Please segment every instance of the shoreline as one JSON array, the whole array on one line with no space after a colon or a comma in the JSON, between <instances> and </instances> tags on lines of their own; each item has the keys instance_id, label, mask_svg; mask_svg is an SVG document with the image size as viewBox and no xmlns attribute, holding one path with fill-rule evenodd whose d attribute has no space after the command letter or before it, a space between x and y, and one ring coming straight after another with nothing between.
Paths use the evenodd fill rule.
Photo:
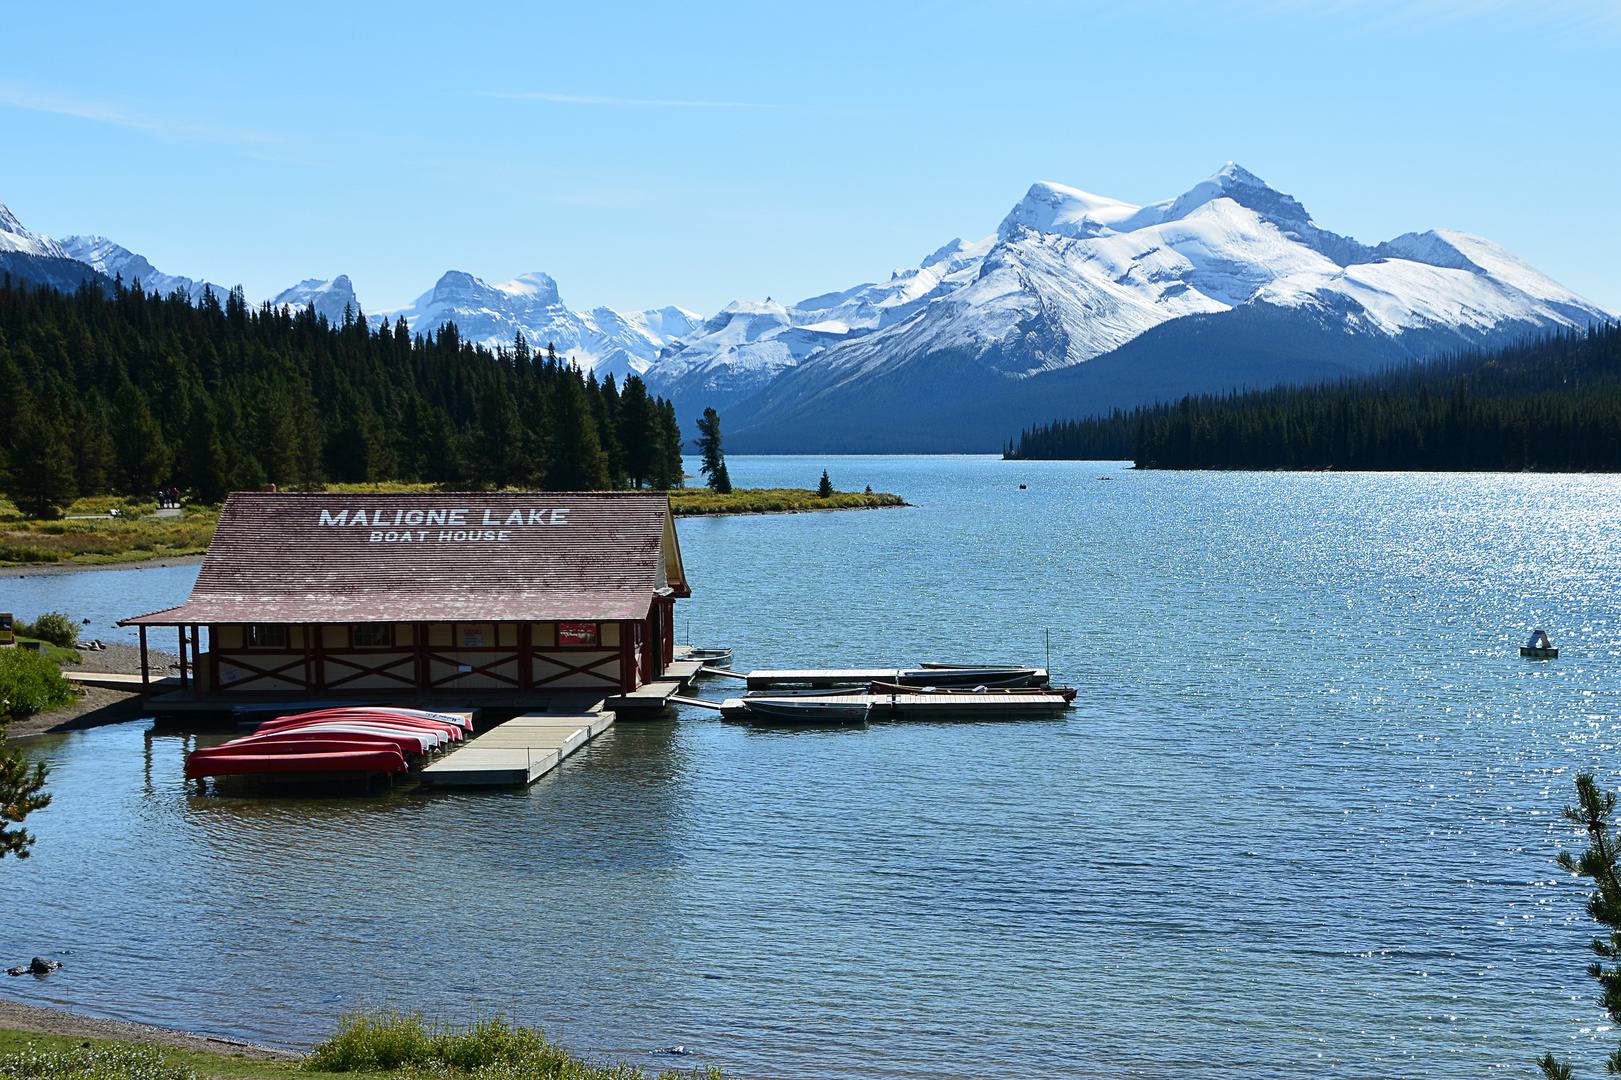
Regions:
<instances>
[{"instance_id":1,"label":"shoreline","mask_svg":"<svg viewBox=\"0 0 1621 1080\"><path fill-rule=\"evenodd\" d=\"M38 564L21 564L0 566L0 577L18 577L47 576L70 573L145 569L155 564L160 567L202 564L203 554L178 556L160 555L153 558L104 563L79 563L68 560L56 563Z\"/></svg>"},{"instance_id":2,"label":"shoreline","mask_svg":"<svg viewBox=\"0 0 1621 1080\"><path fill-rule=\"evenodd\" d=\"M60 1009L26 1004L7 997L0 997L0 1028L37 1034L141 1043L190 1051L270 1060L299 1061L304 1055L296 1051L235 1038L89 1016Z\"/></svg>"}]
</instances>

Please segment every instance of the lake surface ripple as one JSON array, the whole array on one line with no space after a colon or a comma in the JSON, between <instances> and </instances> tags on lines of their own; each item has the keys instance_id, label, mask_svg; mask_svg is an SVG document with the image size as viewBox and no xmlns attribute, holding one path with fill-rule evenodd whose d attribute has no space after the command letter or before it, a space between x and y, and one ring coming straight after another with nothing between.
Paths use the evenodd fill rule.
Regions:
<instances>
[{"instance_id":1,"label":"lake surface ripple","mask_svg":"<svg viewBox=\"0 0 1621 1080\"><path fill-rule=\"evenodd\" d=\"M34 858L0 867L5 962L59 955L62 972L4 985L18 1000L294 1045L320 1039L343 1008L388 1001L449 1017L510 1011L579 1050L660 1067L715 1063L742 1077L1528 1076L1543 1049L1571 1055L1590 1076L1613 1041L1583 971L1592 927L1553 854L1580 842L1557 818L1582 767L1617 785L1617 556L1621 479L1578 475L1138 474L1116 464L903 458L732 458L739 486L812 485L826 465L837 487L900 491L915 509L680 521L681 544L696 597L678 607L679 632L736 648L738 668L908 664L930 658L1043 661L1082 690L1069 720L1023 724L883 725L859 732L761 733L684 712L676 722L621 725L525 793L396 794L368 800L244 801L188 796L181 771L190 736L150 733L146 721L31 741L31 752L51 764L54 804L28 821L40 837ZM197 568L0 579L0 610L68 609L103 622L181 602ZM1565 654L1553 663L1521 661L1516 649L1533 625L1547 628ZM649 1057L675 1043L693 1057Z\"/></svg>"}]
</instances>

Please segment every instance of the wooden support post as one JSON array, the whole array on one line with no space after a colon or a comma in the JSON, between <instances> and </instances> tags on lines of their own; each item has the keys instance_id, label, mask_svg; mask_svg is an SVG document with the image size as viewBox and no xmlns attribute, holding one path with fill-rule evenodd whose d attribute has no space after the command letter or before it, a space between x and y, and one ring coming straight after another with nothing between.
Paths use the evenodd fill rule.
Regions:
<instances>
[{"instance_id":1,"label":"wooden support post","mask_svg":"<svg viewBox=\"0 0 1621 1080\"><path fill-rule=\"evenodd\" d=\"M324 647L324 624L314 624L307 627L306 633L313 633L313 678L314 688L317 692L324 691L326 684L324 665L325 656Z\"/></svg>"},{"instance_id":2,"label":"wooden support post","mask_svg":"<svg viewBox=\"0 0 1621 1080\"><path fill-rule=\"evenodd\" d=\"M139 634L142 686L142 696L143 704L151 702L148 666L147 632L145 624L139 626Z\"/></svg>"},{"instance_id":3,"label":"wooden support post","mask_svg":"<svg viewBox=\"0 0 1621 1080\"><path fill-rule=\"evenodd\" d=\"M526 620L518 624L519 664L519 685L521 691L527 693L533 689L533 670L532 622Z\"/></svg>"},{"instance_id":4,"label":"wooden support post","mask_svg":"<svg viewBox=\"0 0 1621 1080\"><path fill-rule=\"evenodd\" d=\"M620 645L620 665L621 669L620 688L622 693L628 693L636 688L634 656L632 650L632 623L625 621L618 622Z\"/></svg>"},{"instance_id":5,"label":"wooden support post","mask_svg":"<svg viewBox=\"0 0 1621 1080\"><path fill-rule=\"evenodd\" d=\"M429 623L415 623L414 628L414 642L417 671L417 689L419 693L428 693L431 687L431 679L430 662L428 656L428 641Z\"/></svg>"},{"instance_id":6,"label":"wooden support post","mask_svg":"<svg viewBox=\"0 0 1621 1080\"><path fill-rule=\"evenodd\" d=\"M186 632L186 627L182 625L177 627L178 641L180 684L182 692L188 688L188 666Z\"/></svg>"},{"instance_id":7,"label":"wooden support post","mask_svg":"<svg viewBox=\"0 0 1621 1080\"><path fill-rule=\"evenodd\" d=\"M209 666L209 691L216 694L220 692L220 679L217 646L219 639L219 627L215 625L210 625L211 662Z\"/></svg>"}]
</instances>

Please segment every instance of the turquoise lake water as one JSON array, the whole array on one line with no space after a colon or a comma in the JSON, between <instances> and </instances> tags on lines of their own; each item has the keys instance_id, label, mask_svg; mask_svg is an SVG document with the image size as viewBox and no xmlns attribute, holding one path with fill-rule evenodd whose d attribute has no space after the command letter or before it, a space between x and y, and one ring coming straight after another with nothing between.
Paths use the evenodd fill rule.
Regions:
<instances>
[{"instance_id":1,"label":"turquoise lake water","mask_svg":"<svg viewBox=\"0 0 1621 1080\"><path fill-rule=\"evenodd\" d=\"M1542 1050L1568 1054L1591 1076L1617 1038L1592 1000L1582 888L1552 865L1555 852L1580 843L1557 818L1580 768L1621 784L1617 747L1621 478L1583 476L1137 473L1113 463L1007 463L985 457L738 458L728 463L739 486L812 486L826 465L837 487L902 492L913 509L682 521L678 533L695 596L678 607L678 633L736 648L736 668L908 664L923 659L1044 661L1081 692L1068 720L1018 724L876 725L865 731L762 733L685 712L672 722L620 725L528 791L255 803L189 795L181 777L187 738L139 722L28 742L52 766L53 806L28 820L40 838L33 859L0 865L0 960L58 956L62 972L0 984L10 998L298 1046L320 1038L343 1008L389 1000L453 1018L498 1009L540 1024L572 1048L661 1068L716 1064L741 1077L1530 1076ZM0 579L0 610L64 609L105 623L182 601L196 567ZM1557 662L1521 661L1516 648L1539 625L1563 648ZM649 1055L679 1043L689 1056Z\"/></svg>"}]
</instances>

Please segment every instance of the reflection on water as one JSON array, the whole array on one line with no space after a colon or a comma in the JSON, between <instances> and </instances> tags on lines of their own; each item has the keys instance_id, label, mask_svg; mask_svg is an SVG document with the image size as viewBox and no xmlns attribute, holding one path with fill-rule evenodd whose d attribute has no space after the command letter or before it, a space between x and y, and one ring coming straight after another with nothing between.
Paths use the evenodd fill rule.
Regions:
<instances>
[{"instance_id":1,"label":"reflection on water","mask_svg":"<svg viewBox=\"0 0 1621 1080\"><path fill-rule=\"evenodd\" d=\"M37 857L0 868L6 956L65 955L62 973L4 987L23 1000L294 1044L319 1037L343 1007L388 999L459 1017L479 1008L513 1010L582 1050L634 1059L676 1042L744 1076L1174 1076L1303 1074L1472 1077L1497 1068L1523 1073L1542 1049L1570 1052L1595 1075L1606 1034L1582 971L1590 929L1551 854L1574 842L1556 820L1576 769L1592 765L1614 787L1618 637L1612 616L1619 482L1601 477L1134 474L1111 465L927 458L734 460L740 485L806 484L828 466L838 486L903 491L915 510L682 521L680 539L697 595L682 607L695 642L734 645L739 669L952 658L1039 660L1050 628L1055 674L1083 689L1069 720L1029 724L875 725L867 731L757 732L684 713L678 722L620 725L525 793L388 793L367 799L237 800L190 795L181 777L187 738L134 724L35 740L31 752L52 764L53 806L37 816ZM1555 663L1520 661L1515 648L1531 625L1546 625L1564 651ZM165 596L146 589L118 615L178 603L190 580ZM123 573L74 577L72 589L129 590Z\"/></svg>"}]
</instances>

